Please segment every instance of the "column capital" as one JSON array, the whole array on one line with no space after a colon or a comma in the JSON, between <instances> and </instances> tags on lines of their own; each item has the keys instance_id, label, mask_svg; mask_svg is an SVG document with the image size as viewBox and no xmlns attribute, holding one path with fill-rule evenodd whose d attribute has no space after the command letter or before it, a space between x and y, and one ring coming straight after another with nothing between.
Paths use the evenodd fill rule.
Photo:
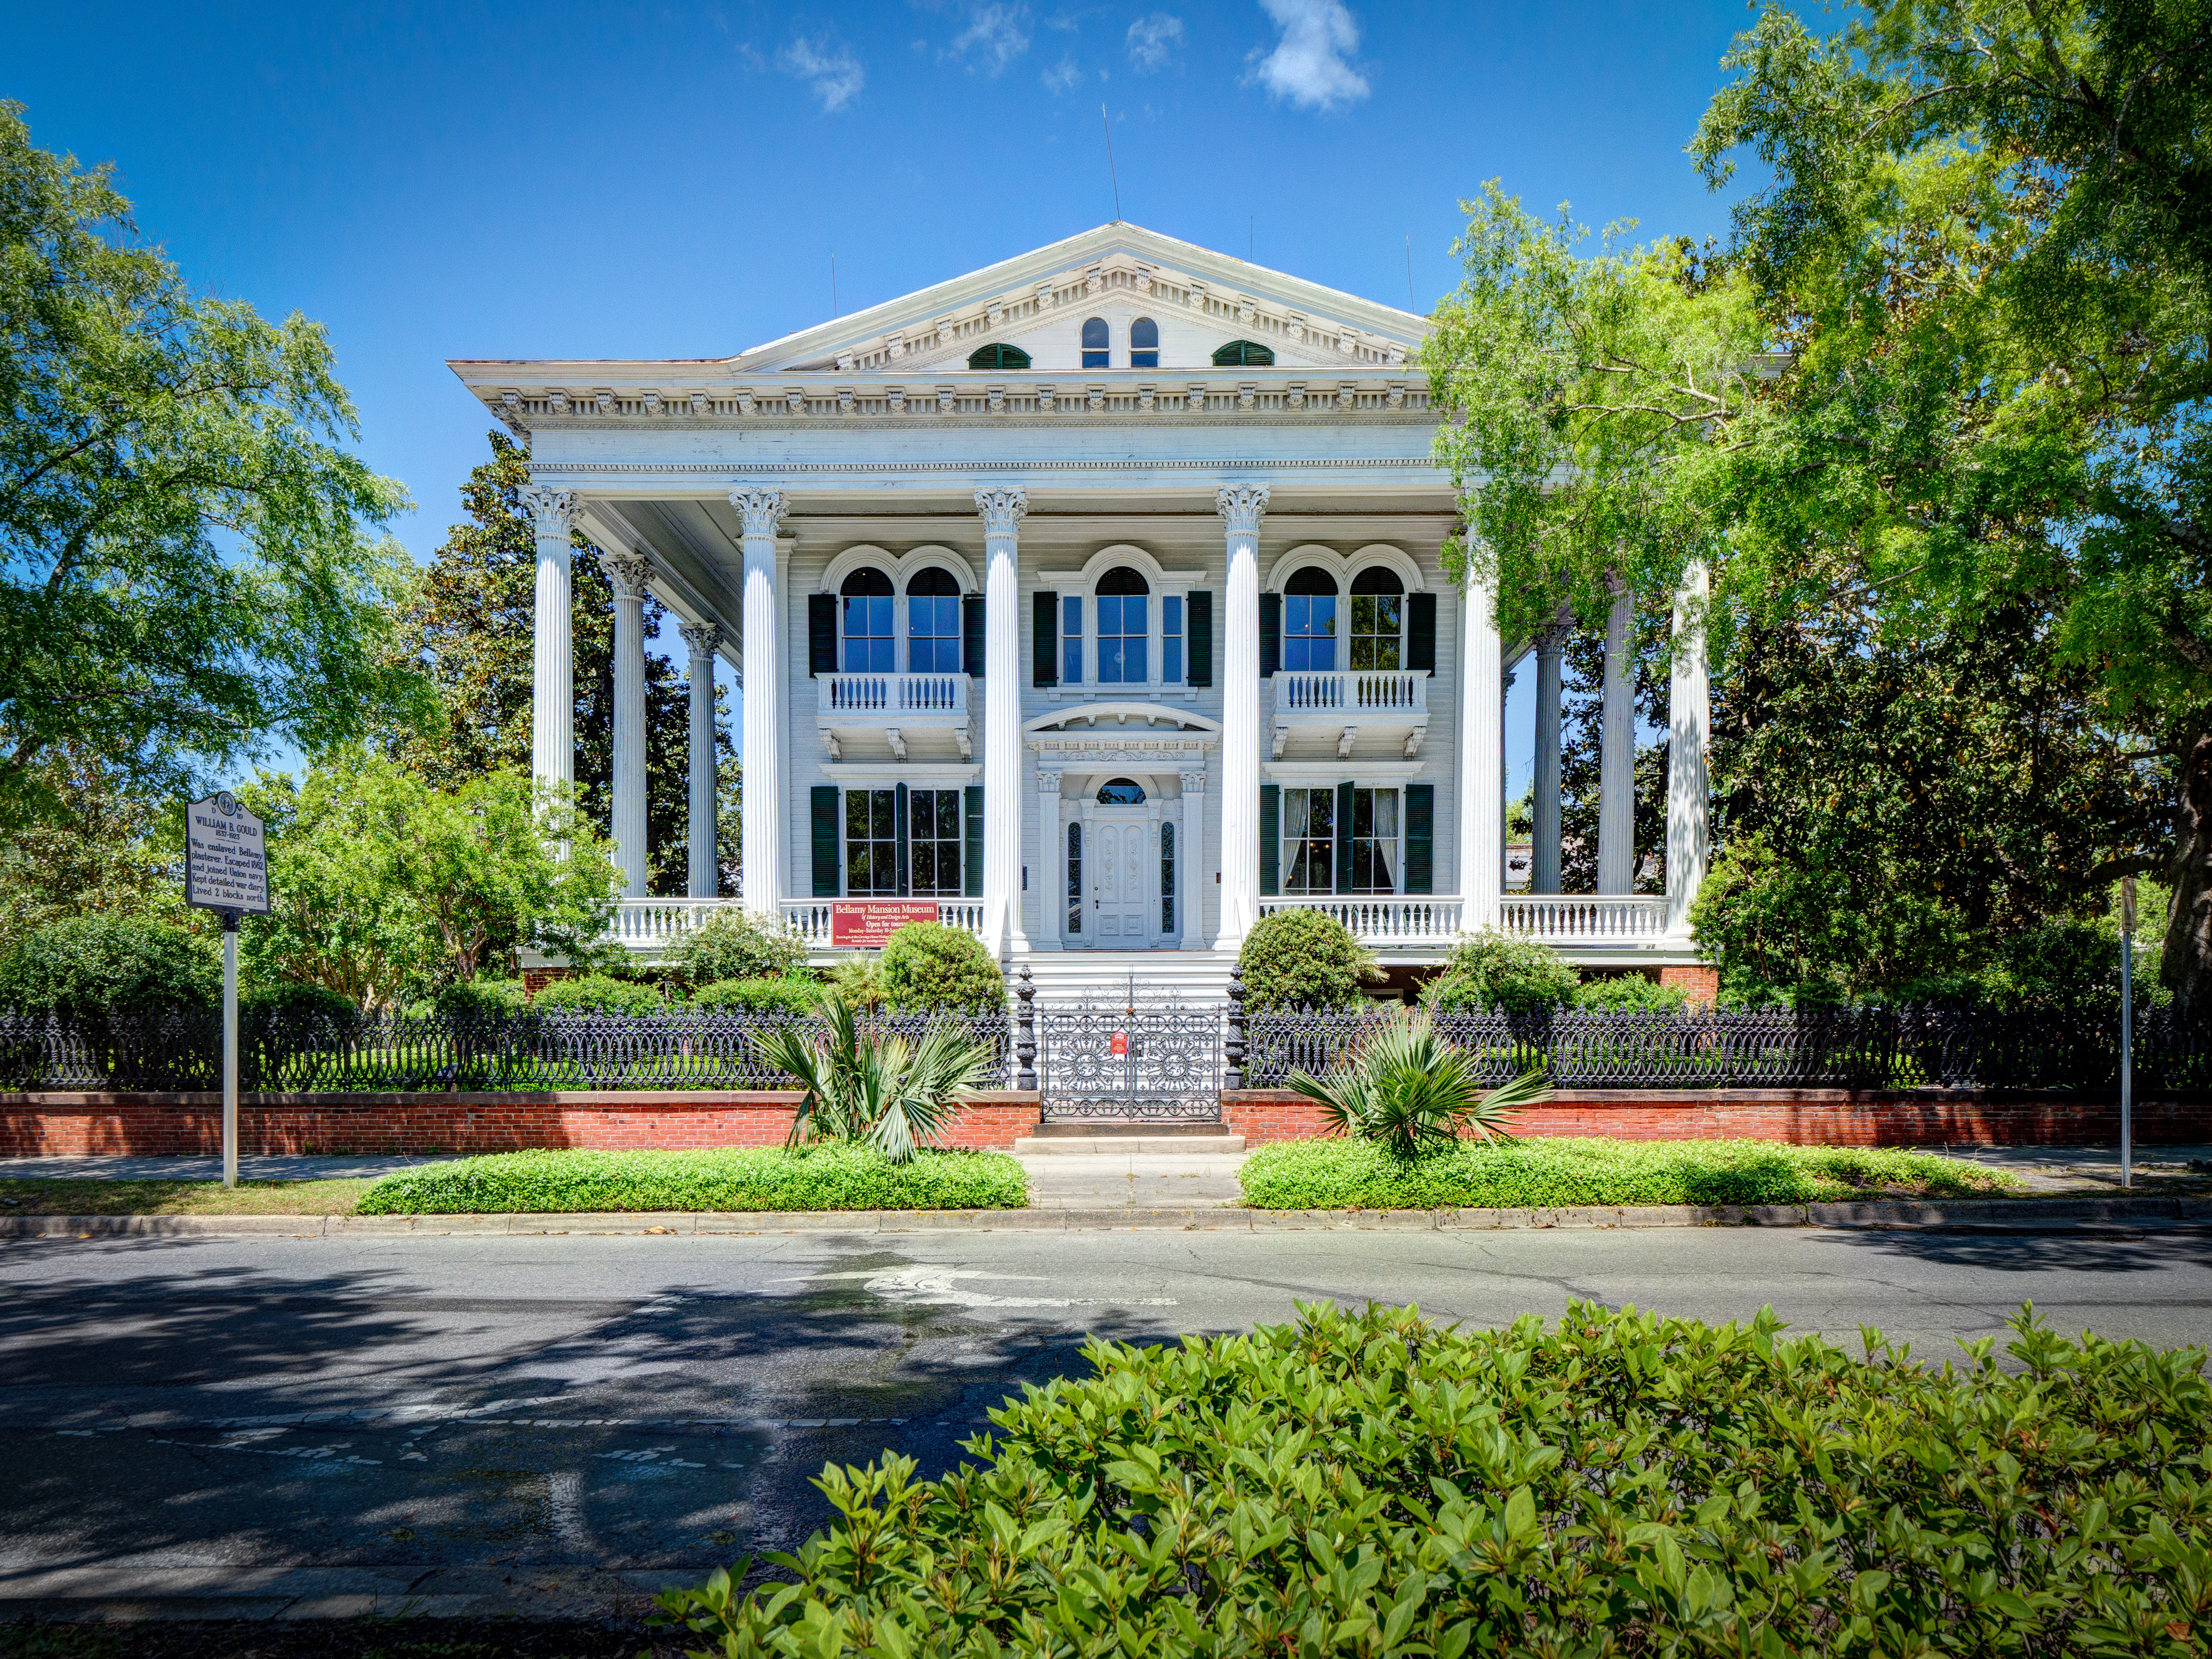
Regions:
<instances>
[{"instance_id":1,"label":"column capital","mask_svg":"<svg viewBox=\"0 0 2212 1659\"><path fill-rule=\"evenodd\" d=\"M1226 522L1228 534L1256 535L1268 503L1270 489L1265 484L1224 486L1217 490L1217 510Z\"/></svg>"},{"instance_id":2,"label":"column capital","mask_svg":"<svg viewBox=\"0 0 2212 1659\"><path fill-rule=\"evenodd\" d=\"M718 623L708 622L682 624L678 630L688 647L691 656L696 659L712 657L719 648L723 638L722 629Z\"/></svg>"},{"instance_id":3,"label":"column capital","mask_svg":"<svg viewBox=\"0 0 2212 1659\"><path fill-rule=\"evenodd\" d=\"M641 600L645 598L652 568L650 559L641 551L610 551L602 550L599 554L599 561L613 590L615 598L623 600Z\"/></svg>"},{"instance_id":4,"label":"column capital","mask_svg":"<svg viewBox=\"0 0 2212 1659\"><path fill-rule=\"evenodd\" d=\"M1204 771L1184 771L1179 774L1179 780L1185 796L1204 793L1206 776Z\"/></svg>"},{"instance_id":5,"label":"column capital","mask_svg":"<svg viewBox=\"0 0 2212 1659\"><path fill-rule=\"evenodd\" d=\"M978 489L973 493L976 508L984 520L987 536L1006 536L1015 534L1018 522L1026 514L1026 492L1018 488Z\"/></svg>"},{"instance_id":6,"label":"column capital","mask_svg":"<svg viewBox=\"0 0 2212 1659\"><path fill-rule=\"evenodd\" d=\"M727 493L728 502L739 514L744 538L775 537L789 509L789 498L782 490L767 488L732 488Z\"/></svg>"},{"instance_id":7,"label":"column capital","mask_svg":"<svg viewBox=\"0 0 2212 1659\"><path fill-rule=\"evenodd\" d=\"M573 532L580 508L576 491L532 484L518 489L518 498L524 510L532 517L536 536L567 538Z\"/></svg>"}]
</instances>

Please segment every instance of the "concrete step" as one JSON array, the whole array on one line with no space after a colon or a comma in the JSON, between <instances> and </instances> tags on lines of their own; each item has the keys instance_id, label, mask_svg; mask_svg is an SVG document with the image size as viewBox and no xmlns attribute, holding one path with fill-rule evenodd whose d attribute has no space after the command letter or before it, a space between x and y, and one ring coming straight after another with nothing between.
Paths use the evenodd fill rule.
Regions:
<instances>
[{"instance_id":1,"label":"concrete step","mask_svg":"<svg viewBox=\"0 0 2212 1659\"><path fill-rule=\"evenodd\" d=\"M1016 1155L1167 1154L1170 1155L1242 1154L1248 1149L1244 1135L1216 1132L1211 1134L1147 1133L1031 1136L1017 1139L1012 1146Z\"/></svg>"},{"instance_id":2,"label":"concrete step","mask_svg":"<svg viewBox=\"0 0 2212 1659\"><path fill-rule=\"evenodd\" d=\"M1143 1136L1217 1136L1227 1133L1218 1117L1187 1118L1108 1117L1102 1116L1046 1121L1034 1131L1038 1138L1100 1138Z\"/></svg>"},{"instance_id":3,"label":"concrete step","mask_svg":"<svg viewBox=\"0 0 2212 1659\"><path fill-rule=\"evenodd\" d=\"M1039 1002L1094 1001L1106 1004L1133 991L1139 1002L1168 1001L1208 1006L1225 1001L1227 983L1234 963L1234 956L1174 951L1114 951L1080 950L1025 953L1013 965L1014 975L1028 967Z\"/></svg>"}]
</instances>

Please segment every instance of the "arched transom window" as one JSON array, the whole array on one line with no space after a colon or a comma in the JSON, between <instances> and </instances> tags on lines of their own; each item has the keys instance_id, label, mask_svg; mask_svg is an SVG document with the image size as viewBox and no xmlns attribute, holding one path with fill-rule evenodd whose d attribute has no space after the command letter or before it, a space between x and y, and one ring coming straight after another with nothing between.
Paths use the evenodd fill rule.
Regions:
<instances>
[{"instance_id":1,"label":"arched transom window","mask_svg":"<svg viewBox=\"0 0 2212 1659\"><path fill-rule=\"evenodd\" d=\"M1127 778L1115 778L1100 787L1097 795L1097 803L1108 805L1140 805L1145 804L1146 797L1143 787L1133 780Z\"/></svg>"},{"instance_id":2,"label":"arched transom window","mask_svg":"<svg viewBox=\"0 0 2212 1659\"><path fill-rule=\"evenodd\" d=\"M995 343L983 346L970 355L967 363L970 369L988 371L1030 368L1032 365L1030 355L1020 348L1001 343Z\"/></svg>"},{"instance_id":3,"label":"arched transom window","mask_svg":"<svg viewBox=\"0 0 2212 1659\"><path fill-rule=\"evenodd\" d=\"M1285 586L1283 610L1283 667L1289 672L1334 672L1335 668L1335 638L1339 588L1334 576L1322 567L1308 565L1293 573Z\"/></svg>"},{"instance_id":4,"label":"arched transom window","mask_svg":"<svg viewBox=\"0 0 2212 1659\"><path fill-rule=\"evenodd\" d=\"M1212 363L1217 367L1252 367L1272 366L1276 361L1272 349L1258 343L1247 340L1235 340L1218 348L1212 354Z\"/></svg>"},{"instance_id":5,"label":"arched transom window","mask_svg":"<svg viewBox=\"0 0 2212 1659\"><path fill-rule=\"evenodd\" d=\"M1349 668L1353 671L1397 671L1404 666L1402 643L1405 603L1403 582L1392 569L1372 566L1354 577L1352 586Z\"/></svg>"}]
</instances>

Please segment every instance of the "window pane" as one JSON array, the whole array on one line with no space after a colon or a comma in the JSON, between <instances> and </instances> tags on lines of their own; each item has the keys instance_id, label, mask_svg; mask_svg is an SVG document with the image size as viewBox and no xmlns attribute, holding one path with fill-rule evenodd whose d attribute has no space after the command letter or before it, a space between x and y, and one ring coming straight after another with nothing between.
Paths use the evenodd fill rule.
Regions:
<instances>
[{"instance_id":1,"label":"window pane","mask_svg":"<svg viewBox=\"0 0 2212 1659\"><path fill-rule=\"evenodd\" d=\"M1162 625L1164 636L1180 636L1182 632L1182 599L1177 596L1164 596L1162 599Z\"/></svg>"},{"instance_id":2,"label":"window pane","mask_svg":"<svg viewBox=\"0 0 2212 1659\"><path fill-rule=\"evenodd\" d=\"M872 838L879 840L892 840L896 838L896 796L892 790L875 790L870 792L872 829Z\"/></svg>"},{"instance_id":3,"label":"window pane","mask_svg":"<svg viewBox=\"0 0 2212 1659\"><path fill-rule=\"evenodd\" d=\"M1169 636L1162 641L1162 679L1165 684L1180 684L1183 679L1182 652L1182 641L1179 637Z\"/></svg>"},{"instance_id":4,"label":"window pane","mask_svg":"<svg viewBox=\"0 0 2212 1659\"><path fill-rule=\"evenodd\" d=\"M1061 677L1064 683L1079 683L1083 682L1082 602L1079 598L1069 597L1063 599L1063 669Z\"/></svg>"}]
</instances>

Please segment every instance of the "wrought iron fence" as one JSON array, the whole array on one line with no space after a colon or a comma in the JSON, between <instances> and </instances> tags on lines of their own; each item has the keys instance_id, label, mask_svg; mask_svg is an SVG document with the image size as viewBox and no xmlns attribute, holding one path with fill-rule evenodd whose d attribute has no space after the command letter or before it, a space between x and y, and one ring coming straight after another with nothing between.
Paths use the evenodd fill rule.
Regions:
<instances>
[{"instance_id":1,"label":"wrought iron fence","mask_svg":"<svg viewBox=\"0 0 2212 1659\"><path fill-rule=\"evenodd\" d=\"M435 1091L489 1092L614 1089L723 1090L787 1087L791 1080L761 1057L757 1041L769 1030L787 1026L821 1029L811 1015L674 1013L639 1017L550 1013L480 1018L427 1018L241 1017L239 1083L243 1091L289 1092ZM76 1018L0 1014L0 1089L196 1091L220 1087L221 1021L215 1014L161 1014ZM985 1087L1007 1087L1012 1024L1006 1015L889 1014L866 1019L862 1029L915 1036L947 1024L993 1048Z\"/></svg>"}]
</instances>

